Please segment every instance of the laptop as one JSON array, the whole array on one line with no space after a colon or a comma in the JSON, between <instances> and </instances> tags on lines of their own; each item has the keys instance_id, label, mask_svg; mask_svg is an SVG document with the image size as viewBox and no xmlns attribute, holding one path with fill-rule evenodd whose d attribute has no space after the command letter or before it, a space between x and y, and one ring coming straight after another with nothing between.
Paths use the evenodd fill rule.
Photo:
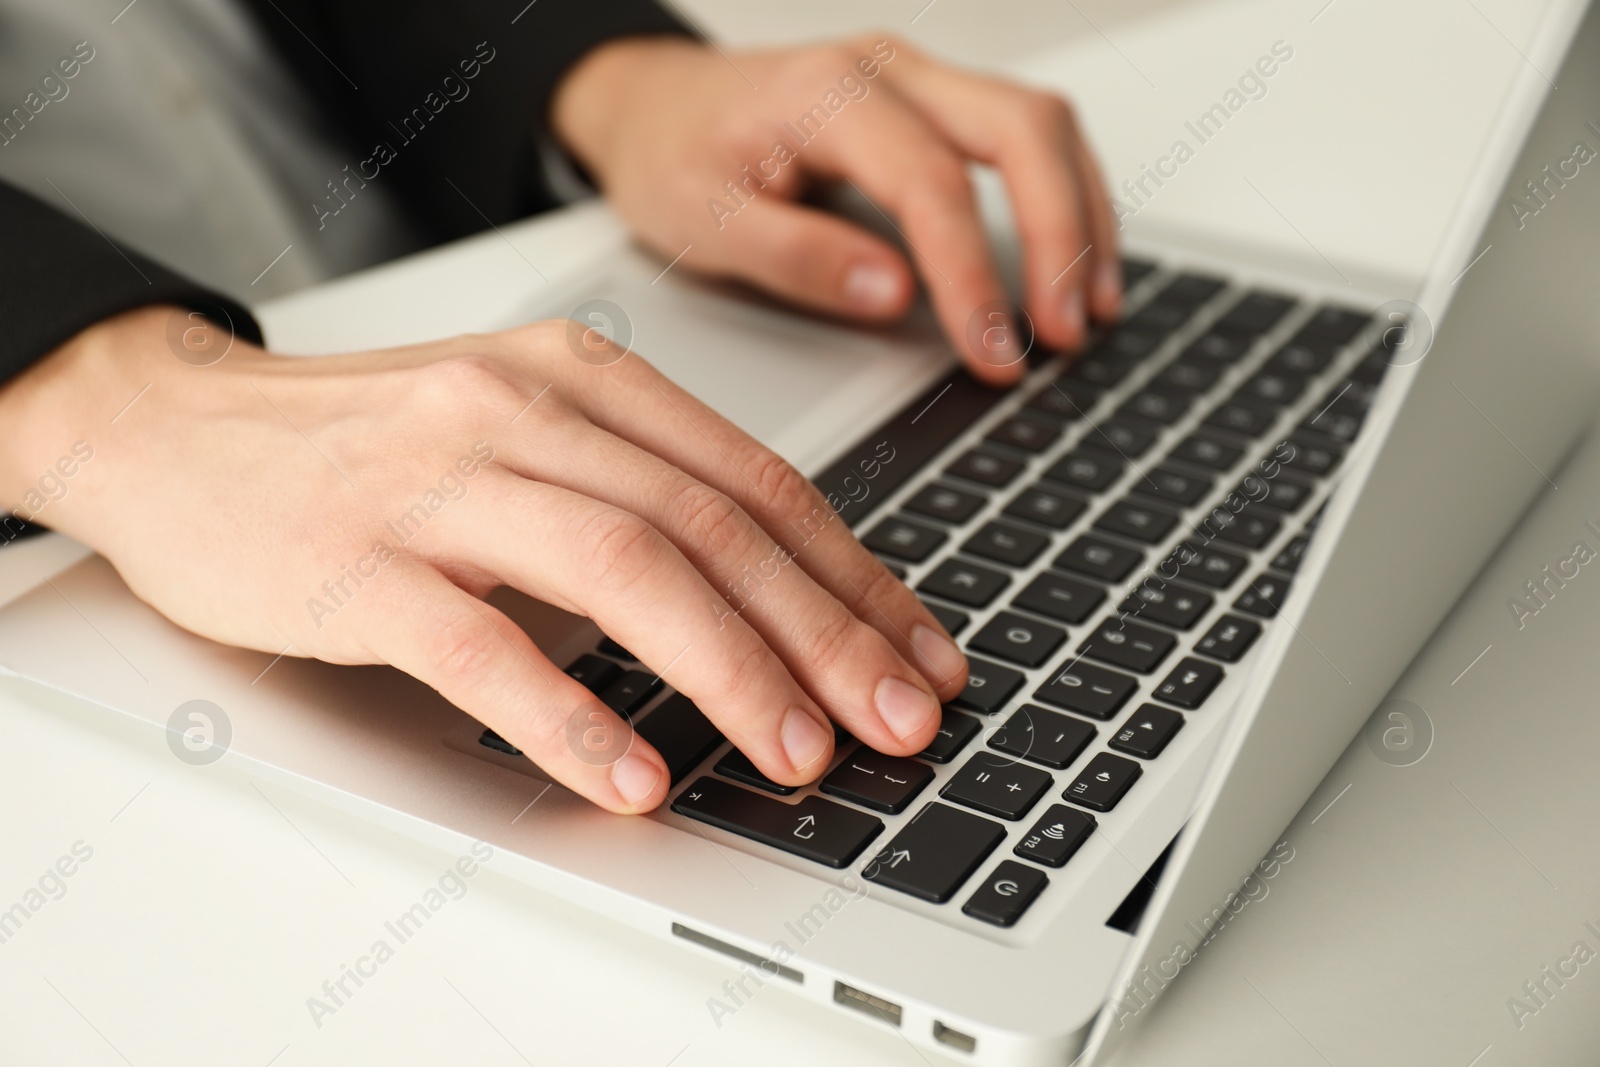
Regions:
<instances>
[{"instance_id":1,"label":"laptop","mask_svg":"<svg viewBox=\"0 0 1600 1067\"><path fill-rule=\"evenodd\" d=\"M1578 0L1551 5L1430 276L1418 293L1363 292L1181 242L1129 246L1127 316L1073 362L1034 351L1025 382L1003 393L976 386L916 324L899 336L862 334L788 314L624 255L575 273L556 297L534 292L497 326L603 299L628 309L639 348L812 473L849 525L923 597L970 654L972 679L925 753L892 760L845 739L818 782L795 790L769 782L686 700L589 622L503 590L493 600L665 756L674 778L668 802L647 817L611 816L550 782L514 748L399 671L335 666L221 647L182 631L134 598L103 559L86 559L0 610L0 667L120 714L183 758L256 775L456 853L490 854L489 867L650 935L727 962L730 980L706 1002L714 1024L764 989L785 990L959 1063L1029 1065L1104 1062L1281 857L1277 837L1590 422L1599 399L1600 179L1587 172L1600 138L1600 21ZM753 353L765 391L729 367L732 352Z\"/></svg>"}]
</instances>

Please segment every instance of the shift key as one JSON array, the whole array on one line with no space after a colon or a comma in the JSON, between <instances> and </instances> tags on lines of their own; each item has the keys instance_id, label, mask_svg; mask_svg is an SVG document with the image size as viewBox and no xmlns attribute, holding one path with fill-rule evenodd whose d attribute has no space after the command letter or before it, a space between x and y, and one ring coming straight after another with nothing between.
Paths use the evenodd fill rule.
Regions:
<instances>
[{"instance_id":1,"label":"shift key","mask_svg":"<svg viewBox=\"0 0 1600 1067\"><path fill-rule=\"evenodd\" d=\"M881 820L812 794L792 805L709 777L701 777L680 793L671 808L675 812L830 867L839 868L849 865L883 829Z\"/></svg>"}]
</instances>

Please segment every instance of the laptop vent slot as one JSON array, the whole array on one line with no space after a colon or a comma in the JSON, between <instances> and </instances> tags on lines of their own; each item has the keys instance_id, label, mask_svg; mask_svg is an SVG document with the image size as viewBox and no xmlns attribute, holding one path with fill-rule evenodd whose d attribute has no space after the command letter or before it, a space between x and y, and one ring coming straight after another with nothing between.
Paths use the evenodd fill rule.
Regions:
<instances>
[{"instance_id":1,"label":"laptop vent slot","mask_svg":"<svg viewBox=\"0 0 1600 1067\"><path fill-rule=\"evenodd\" d=\"M803 984L803 973L779 962L674 922L670 927L673 935L722 954L759 969L767 977L781 977L799 984Z\"/></svg>"}]
</instances>

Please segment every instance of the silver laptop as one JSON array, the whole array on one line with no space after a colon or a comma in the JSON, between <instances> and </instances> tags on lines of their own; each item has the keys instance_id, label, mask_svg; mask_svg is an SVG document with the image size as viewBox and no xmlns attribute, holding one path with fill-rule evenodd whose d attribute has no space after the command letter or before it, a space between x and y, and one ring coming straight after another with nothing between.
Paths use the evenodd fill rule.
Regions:
<instances>
[{"instance_id":1,"label":"silver laptop","mask_svg":"<svg viewBox=\"0 0 1600 1067\"><path fill-rule=\"evenodd\" d=\"M685 382L809 469L865 542L903 575L969 651L974 673L928 751L889 759L846 740L818 783L794 790L767 780L686 700L586 621L503 591L494 600L665 756L675 779L669 801L648 817L611 816L553 784L514 748L411 679L389 669L337 667L220 647L176 628L132 596L103 559L87 559L0 611L0 666L129 717L192 762L218 760L449 849L487 842L497 870L731 967L706 1009L716 1023L761 989L784 989L964 1063L1022 1065L1101 1061L1219 929L1259 864L1270 871L1277 837L1590 420L1600 395L1600 181L1592 165L1600 134L1600 22L1578 0L1553 6L1506 103L1432 275L1419 293L1357 292L1188 247L1135 246L1127 256L1128 316L1072 364L1037 353L1022 386L990 393L955 372L927 336L867 337L733 297L627 255L572 281L558 301L530 296L525 317L564 312L588 297L625 305L646 353L741 352L772 382L823 353L840 371L823 389L808 377L758 396L723 364ZM853 442L862 396L885 396L891 416Z\"/></svg>"}]
</instances>

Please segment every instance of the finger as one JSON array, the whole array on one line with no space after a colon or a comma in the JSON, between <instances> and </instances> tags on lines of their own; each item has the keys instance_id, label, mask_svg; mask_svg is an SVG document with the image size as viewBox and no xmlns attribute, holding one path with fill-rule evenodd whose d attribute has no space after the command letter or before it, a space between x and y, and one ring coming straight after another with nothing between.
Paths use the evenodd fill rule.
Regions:
<instances>
[{"instance_id":1,"label":"finger","mask_svg":"<svg viewBox=\"0 0 1600 1067\"><path fill-rule=\"evenodd\" d=\"M1070 106L1059 97L948 67L909 51L889 73L893 83L946 138L974 158L998 167L1008 188L1024 249L1024 268L1028 300L1040 337L1050 344L1077 347L1086 338L1088 312L1104 319L1114 314L1120 301L1120 272L1117 267L1115 231L1103 183L1081 137Z\"/></svg>"},{"instance_id":2,"label":"finger","mask_svg":"<svg viewBox=\"0 0 1600 1067\"><path fill-rule=\"evenodd\" d=\"M790 548L796 563L825 591L886 638L893 650L928 682L942 701L953 699L966 684L966 658L922 602L859 541L816 487L794 468L640 359L609 367L618 374L577 374L567 383L568 393L596 425L658 456L735 501L774 540ZM862 473L863 493L871 493L871 479L897 457L887 446Z\"/></svg>"},{"instance_id":3,"label":"finger","mask_svg":"<svg viewBox=\"0 0 1600 1067\"><path fill-rule=\"evenodd\" d=\"M732 614L742 619L785 664L791 675L837 723L876 749L898 755L913 755L931 742L940 722L939 700L923 677L901 656L881 632L858 617L793 560L792 536L780 544L731 498L640 447L593 425L582 431L562 431L562 450L550 450L534 440L528 476L592 496L636 515L660 530L724 597ZM516 471L519 464L513 452L502 459ZM877 568L894 585L899 585L879 564Z\"/></svg>"},{"instance_id":4,"label":"finger","mask_svg":"<svg viewBox=\"0 0 1600 1067\"><path fill-rule=\"evenodd\" d=\"M646 741L637 737L623 720L545 658L518 626L497 610L467 595L426 564L409 561L397 564L382 586L386 590L361 619L371 653L433 687L445 698L507 739L554 779L601 806L618 813L642 812L657 806L666 795L670 779L662 758Z\"/></svg>"},{"instance_id":5,"label":"finger","mask_svg":"<svg viewBox=\"0 0 1600 1067\"><path fill-rule=\"evenodd\" d=\"M589 616L691 700L769 777L796 786L815 778L825 768L833 750L833 732L826 716L756 632L730 610L705 579L666 538L637 516L557 486L528 481L502 468L484 471L484 491L463 498L473 521L451 525L449 551L525 593Z\"/></svg>"},{"instance_id":6,"label":"finger","mask_svg":"<svg viewBox=\"0 0 1600 1067\"><path fill-rule=\"evenodd\" d=\"M976 318L1007 303L978 214L964 158L914 108L890 91L878 91L827 128L827 136L814 139L799 157L811 174L852 181L875 206L891 215L910 248L910 258L924 281L941 328L973 373L992 384L1012 384L1026 372L1021 353L1012 354L1013 344L992 352L982 345L983 330L971 329ZM991 335L1015 336L1008 327Z\"/></svg>"},{"instance_id":7,"label":"finger","mask_svg":"<svg viewBox=\"0 0 1600 1067\"><path fill-rule=\"evenodd\" d=\"M896 320L908 310L914 295L914 280L906 260L887 243L840 218L775 197L750 201L735 217L727 219L715 240L699 242L686 258L688 265L706 273L738 278L789 301L817 311L874 322Z\"/></svg>"}]
</instances>

